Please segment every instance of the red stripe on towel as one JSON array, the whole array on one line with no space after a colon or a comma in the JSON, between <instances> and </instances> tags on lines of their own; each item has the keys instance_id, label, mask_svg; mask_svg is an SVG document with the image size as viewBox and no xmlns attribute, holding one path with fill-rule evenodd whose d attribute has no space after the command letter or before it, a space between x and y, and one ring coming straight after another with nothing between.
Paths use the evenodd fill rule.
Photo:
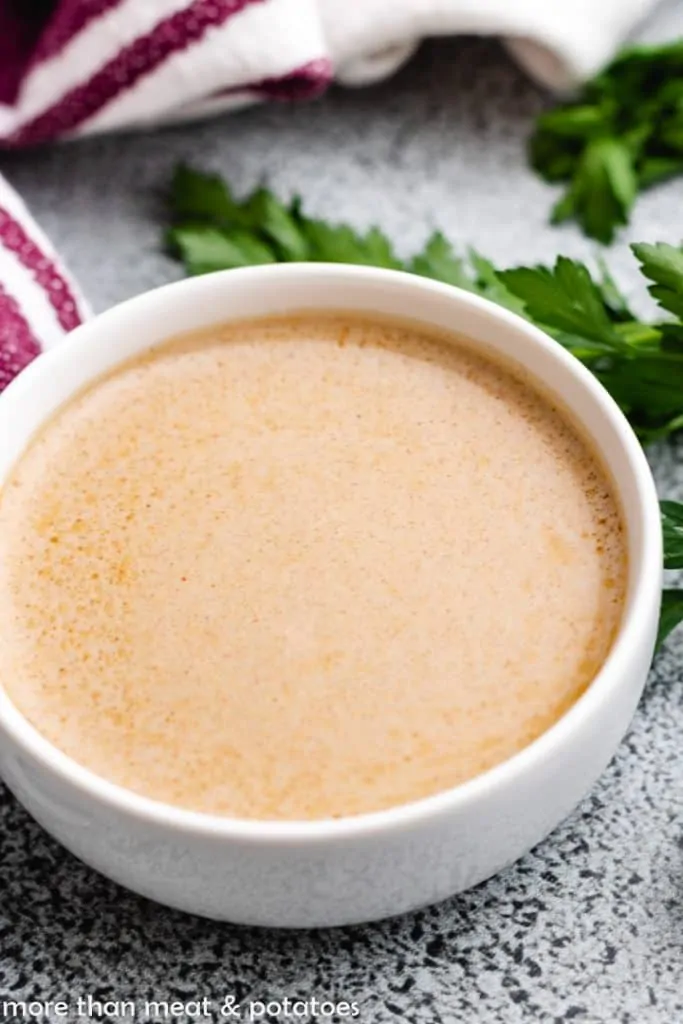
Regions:
<instances>
[{"instance_id":1,"label":"red stripe on towel","mask_svg":"<svg viewBox=\"0 0 683 1024\"><path fill-rule=\"evenodd\" d=\"M35 281L44 291L57 316L60 325L67 331L77 326L82 322L77 303L68 283L53 261L28 234L20 222L15 219L5 208L0 207L0 244L15 255L23 266L30 271Z\"/></svg>"},{"instance_id":2,"label":"red stripe on towel","mask_svg":"<svg viewBox=\"0 0 683 1024\"><path fill-rule=\"evenodd\" d=\"M59 5L48 21L39 40L32 57L31 66L55 56L63 50L69 42L92 22L121 4L124 0L60 0Z\"/></svg>"},{"instance_id":3,"label":"red stripe on towel","mask_svg":"<svg viewBox=\"0 0 683 1024\"><path fill-rule=\"evenodd\" d=\"M10 105L14 103L48 18L48 9L44 3L28 2L24 0L0 0L0 104Z\"/></svg>"},{"instance_id":4,"label":"red stripe on towel","mask_svg":"<svg viewBox=\"0 0 683 1024\"><path fill-rule=\"evenodd\" d=\"M248 87L248 91L256 93L264 99L280 101L291 101L311 99L323 93L331 83L333 79L333 69L331 61L326 58L320 58L309 62L280 77L265 79Z\"/></svg>"},{"instance_id":5,"label":"red stripe on towel","mask_svg":"<svg viewBox=\"0 0 683 1024\"><path fill-rule=\"evenodd\" d=\"M256 97L261 99L286 102L290 101L311 99L323 93L332 82L334 75L332 63L328 58L318 58L298 67L284 75L260 80L221 90L213 94L211 98L234 96L249 99Z\"/></svg>"},{"instance_id":6,"label":"red stripe on towel","mask_svg":"<svg viewBox=\"0 0 683 1024\"><path fill-rule=\"evenodd\" d=\"M250 4L267 0L195 0L190 6L159 22L152 31L124 48L92 77L62 97L51 107L17 130L7 141L14 146L38 144L71 132L98 112L120 94L133 87L139 79L155 70L173 55L183 51L202 39L209 29L221 26Z\"/></svg>"},{"instance_id":7,"label":"red stripe on towel","mask_svg":"<svg viewBox=\"0 0 683 1024\"><path fill-rule=\"evenodd\" d=\"M6 293L0 284L0 390L4 389L16 375L40 353L41 349L19 307L15 299Z\"/></svg>"}]
</instances>

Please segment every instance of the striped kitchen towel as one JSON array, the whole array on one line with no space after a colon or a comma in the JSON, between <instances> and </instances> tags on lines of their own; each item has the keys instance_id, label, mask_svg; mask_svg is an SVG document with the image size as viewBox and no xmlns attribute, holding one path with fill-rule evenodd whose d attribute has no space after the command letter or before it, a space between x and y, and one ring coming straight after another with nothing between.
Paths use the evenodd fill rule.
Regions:
<instances>
[{"instance_id":1,"label":"striped kitchen towel","mask_svg":"<svg viewBox=\"0 0 683 1024\"><path fill-rule=\"evenodd\" d=\"M48 240L32 218L20 198L0 175L0 390L42 350L51 347L88 315L88 308L77 287L61 263Z\"/></svg>"},{"instance_id":2,"label":"striped kitchen towel","mask_svg":"<svg viewBox=\"0 0 683 1024\"><path fill-rule=\"evenodd\" d=\"M186 120L268 99L303 99L321 93L332 80L359 86L395 72L426 35L462 33L494 34L503 37L514 56L538 81L560 90L595 72L610 56L656 0L309 0L0 0L0 147L17 148L106 131ZM77 288L18 197L0 177L0 388L43 348L53 344L88 314Z\"/></svg>"}]
</instances>

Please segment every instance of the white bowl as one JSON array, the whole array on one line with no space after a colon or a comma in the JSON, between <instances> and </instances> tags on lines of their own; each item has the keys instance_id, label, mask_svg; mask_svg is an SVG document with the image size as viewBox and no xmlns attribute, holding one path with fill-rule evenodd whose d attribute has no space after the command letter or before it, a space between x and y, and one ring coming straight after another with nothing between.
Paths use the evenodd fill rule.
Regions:
<instances>
[{"instance_id":1,"label":"white bowl","mask_svg":"<svg viewBox=\"0 0 683 1024\"><path fill-rule=\"evenodd\" d=\"M510 864L547 836L587 793L613 755L630 722L644 684L653 653L660 603L662 551L658 502L646 459L624 416L595 378L557 343L518 316L466 292L411 275L365 267L317 264L289 264L237 270L174 283L122 304L75 330L60 346L35 360L0 396L0 485L36 430L79 389L109 369L171 335L233 318L315 309L350 310L404 317L456 331L523 366L571 411L611 471L626 520L629 555L628 595L621 628L608 658L590 688L556 724L515 757L463 785L408 805L346 819L307 822L234 820L190 812L147 799L101 779L56 749L34 729L0 689L0 773L20 801L51 834L87 863L128 888L163 903L212 918L256 925L296 927L340 925L384 918L437 901L476 884Z\"/></svg>"}]
</instances>

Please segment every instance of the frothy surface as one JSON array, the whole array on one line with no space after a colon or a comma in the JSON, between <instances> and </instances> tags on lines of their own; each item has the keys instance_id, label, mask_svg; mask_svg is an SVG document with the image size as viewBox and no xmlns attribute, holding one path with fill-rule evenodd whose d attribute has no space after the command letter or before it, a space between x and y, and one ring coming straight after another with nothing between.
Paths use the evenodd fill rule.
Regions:
<instances>
[{"instance_id":1,"label":"frothy surface","mask_svg":"<svg viewBox=\"0 0 683 1024\"><path fill-rule=\"evenodd\" d=\"M618 625L625 591L625 539L611 487L591 452L544 398L495 362L412 327L317 315L236 323L172 343L102 380L62 410L22 457L0 500L0 674L14 703L49 740L95 773L145 795L195 810L255 818L317 818L373 811L449 788L510 757L548 728L582 694L604 659Z\"/></svg>"}]
</instances>

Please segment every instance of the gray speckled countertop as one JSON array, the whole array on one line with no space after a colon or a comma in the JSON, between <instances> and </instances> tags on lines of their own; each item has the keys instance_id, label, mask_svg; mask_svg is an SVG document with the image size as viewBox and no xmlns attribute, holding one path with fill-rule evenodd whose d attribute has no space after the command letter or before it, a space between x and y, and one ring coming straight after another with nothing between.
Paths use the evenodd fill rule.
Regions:
<instances>
[{"instance_id":1,"label":"gray speckled countertop","mask_svg":"<svg viewBox=\"0 0 683 1024\"><path fill-rule=\"evenodd\" d=\"M166 910L118 888L79 863L42 832L7 794L0 796L0 999L153 999L322 997L358 1002L362 1024L378 1024L403 1016L412 1021L482 1024L577 1021L613 1024L678 1024L683 1013L683 636L660 656L630 733L603 779L565 825L518 864L472 892L420 913L374 926L317 933L276 933L219 925ZM462 41L429 44L408 69L387 84L361 92L337 91L312 106L254 110L209 123L150 135L99 140L0 159L1 168L19 188L69 261L97 310L178 275L179 271L159 249L160 193L179 157L225 172L238 190L251 188L264 174L282 194L301 191L311 211L365 225L376 220L407 253L437 224L458 243L474 245L500 263L551 259L558 251L586 257L593 247L572 228L552 229L545 222L552 194L525 166L523 143L531 121L545 101L492 42ZM626 242L630 239L679 241L683 234L683 182L678 181L641 199L630 229L607 256L623 287L644 300ZM652 454L662 493L683 497L683 442Z\"/></svg>"}]
</instances>

